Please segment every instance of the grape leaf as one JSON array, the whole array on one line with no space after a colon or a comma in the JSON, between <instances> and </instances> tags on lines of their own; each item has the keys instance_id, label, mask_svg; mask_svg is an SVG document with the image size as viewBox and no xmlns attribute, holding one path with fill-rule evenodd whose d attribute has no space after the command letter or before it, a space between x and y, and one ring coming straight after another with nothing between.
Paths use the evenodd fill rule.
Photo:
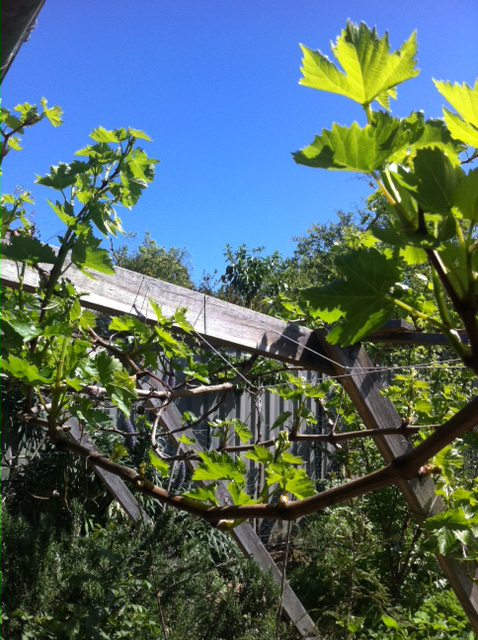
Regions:
<instances>
[{"instance_id":1,"label":"grape leaf","mask_svg":"<svg viewBox=\"0 0 478 640\"><path fill-rule=\"evenodd\" d=\"M451 161L440 149L422 149L418 151L414 163L414 179L417 184L411 186L415 198L425 212L444 214L450 213L453 202L453 196L465 174L461 167L452 165Z\"/></svg>"},{"instance_id":2,"label":"grape leaf","mask_svg":"<svg viewBox=\"0 0 478 640\"><path fill-rule=\"evenodd\" d=\"M395 260L389 259L374 248L358 250L337 258L336 264L345 279L338 279L327 285L320 287L311 287L301 292L301 298L307 305L308 310L313 316L318 317L328 323L343 317L341 323L335 326L326 338L330 343L343 345L353 344L384 324L393 315L394 303L385 299L390 289L400 279L400 269Z\"/></svg>"},{"instance_id":3,"label":"grape leaf","mask_svg":"<svg viewBox=\"0 0 478 640\"><path fill-rule=\"evenodd\" d=\"M9 244L2 244L2 257L34 265L41 263L54 263L56 259L56 255L50 246L43 243L39 240L33 237L27 236L13 236Z\"/></svg>"},{"instance_id":4,"label":"grape leaf","mask_svg":"<svg viewBox=\"0 0 478 640\"><path fill-rule=\"evenodd\" d=\"M434 81L435 85L440 93L454 108L459 114L454 114L444 107L443 110L445 121L453 138L463 141L467 145L478 148L478 78L473 88L469 87L466 83L461 84L439 81Z\"/></svg>"},{"instance_id":5,"label":"grape leaf","mask_svg":"<svg viewBox=\"0 0 478 640\"><path fill-rule=\"evenodd\" d=\"M0 362L0 369L30 385L47 384L51 382L51 380L42 375L36 366L25 360L9 354L8 361L2 358Z\"/></svg>"},{"instance_id":6,"label":"grape leaf","mask_svg":"<svg viewBox=\"0 0 478 640\"><path fill-rule=\"evenodd\" d=\"M377 115L372 123L362 128L355 121L349 128L333 123L331 130L323 129L320 135L316 135L313 142L308 146L297 152L292 154L296 163L318 168L366 173L370 173L381 167L388 158L400 148L408 144L407 140L403 141L398 136L400 132L400 121L383 114Z\"/></svg>"},{"instance_id":7,"label":"grape leaf","mask_svg":"<svg viewBox=\"0 0 478 640\"><path fill-rule=\"evenodd\" d=\"M159 457L156 454L153 449L150 449L149 454L149 460L150 462L160 474L162 476L167 476L169 473L169 467L167 463Z\"/></svg>"},{"instance_id":8,"label":"grape leaf","mask_svg":"<svg viewBox=\"0 0 478 640\"><path fill-rule=\"evenodd\" d=\"M258 501L252 498L237 485L234 483L229 483L227 487L233 501L234 505L241 506L247 504L257 504Z\"/></svg>"},{"instance_id":9,"label":"grape leaf","mask_svg":"<svg viewBox=\"0 0 478 640\"><path fill-rule=\"evenodd\" d=\"M320 90L343 95L363 105L368 105L375 100L384 108L389 109L389 97L396 98L395 86L415 76L420 72L415 67L416 62L414 58L417 48L415 31L410 37L397 51L391 53L387 33L380 39L375 28L371 29L363 22L358 26L348 21L332 50L335 57L342 67L344 72L319 51L313 51L301 45L304 56L300 84Z\"/></svg>"},{"instance_id":10,"label":"grape leaf","mask_svg":"<svg viewBox=\"0 0 478 640\"><path fill-rule=\"evenodd\" d=\"M60 191L76 183L78 175L88 172L89 164L81 161L75 161L69 164L61 163L57 166L50 166L50 173L42 177L37 175L36 183L45 186L50 187L56 190Z\"/></svg>"},{"instance_id":11,"label":"grape leaf","mask_svg":"<svg viewBox=\"0 0 478 640\"><path fill-rule=\"evenodd\" d=\"M478 222L478 167L468 172L459 183L456 187L453 193L453 204L457 206L463 216L473 222Z\"/></svg>"},{"instance_id":12,"label":"grape leaf","mask_svg":"<svg viewBox=\"0 0 478 640\"><path fill-rule=\"evenodd\" d=\"M118 137L115 131L107 130L100 126L92 131L89 136L91 138L96 142L101 143L118 143L119 141Z\"/></svg>"},{"instance_id":13,"label":"grape leaf","mask_svg":"<svg viewBox=\"0 0 478 640\"><path fill-rule=\"evenodd\" d=\"M184 497L199 501L206 502L210 502L218 507L220 501L215 497L216 485L211 485L206 487L197 487L183 494Z\"/></svg>"},{"instance_id":14,"label":"grape leaf","mask_svg":"<svg viewBox=\"0 0 478 640\"><path fill-rule=\"evenodd\" d=\"M267 464L273 461L273 457L268 449L260 445L254 445L253 450L246 453L244 457L263 464Z\"/></svg>"},{"instance_id":15,"label":"grape leaf","mask_svg":"<svg viewBox=\"0 0 478 640\"><path fill-rule=\"evenodd\" d=\"M242 460L234 461L231 457L224 453L213 452L201 452L198 454L202 461L195 470L193 476L193 481L209 481L232 480L240 486L244 486L245 480L244 474L245 472L245 466Z\"/></svg>"},{"instance_id":16,"label":"grape leaf","mask_svg":"<svg viewBox=\"0 0 478 640\"><path fill-rule=\"evenodd\" d=\"M100 240L93 238L89 238L88 243L78 238L73 246L71 254L71 260L79 269L87 275L91 275L84 269L91 269L95 271L107 274L113 274L114 270L109 252L99 248Z\"/></svg>"}]
</instances>

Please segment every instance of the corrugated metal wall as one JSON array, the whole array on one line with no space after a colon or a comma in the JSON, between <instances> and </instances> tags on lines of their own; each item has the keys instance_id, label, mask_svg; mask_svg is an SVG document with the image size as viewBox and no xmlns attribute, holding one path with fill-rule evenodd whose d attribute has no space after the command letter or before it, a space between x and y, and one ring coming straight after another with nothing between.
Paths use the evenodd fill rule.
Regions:
<instances>
[{"instance_id":1,"label":"corrugated metal wall","mask_svg":"<svg viewBox=\"0 0 478 640\"><path fill-rule=\"evenodd\" d=\"M272 426L282 412L288 411L293 412L297 407L291 400L285 400L272 392L264 391L257 397L244 390L239 396L232 391L226 400L213 415L207 416L195 430L199 441L204 448L214 448L219 446L219 439L212 435L212 430L208 423L214 419L237 419L246 424L253 435L254 442L267 440L277 435L278 428L271 432ZM329 457L326 452L330 449L323 444L318 445L301 442L297 442L292 445L291 450L294 454L299 455L304 459L308 475L315 479L322 479L327 475ZM182 398L176 401L178 408L182 413L189 411L200 417L206 414L208 410L219 401L221 395L203 394L205 395ZM320 404L313 399L308 399L306 404L308 409L315 415L318 424L308 433L323 433L326 428L326 422ZM252 461L244 459L249 468L249 481L250 489L255 485L257 478L257 465ZM313 375L316 382L315 374L308 372L302 372L305 378L311 380ZM241 444L239 439L236 435L235 441L231 441L229 445L237 445Z\"/></svg>"}]
</instances>

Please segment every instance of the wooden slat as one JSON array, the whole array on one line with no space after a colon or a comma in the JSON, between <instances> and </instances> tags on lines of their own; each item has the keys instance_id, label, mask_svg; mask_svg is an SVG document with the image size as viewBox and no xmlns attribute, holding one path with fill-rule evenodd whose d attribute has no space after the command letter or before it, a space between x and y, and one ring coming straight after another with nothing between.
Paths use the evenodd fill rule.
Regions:
<instances>
[{"instance_id":1,"label":"wooden slat","mask_svg":"<svg viewBox=\"0 0 478 640\"><path fill-rule=\"evenodd\" d=\"M391 401L381 393L383 386L380 381L379 374L369 373L373 366L364 349L360 346L344 349L327 344L324 333L320 333L322 343L329 358L337 363L335 367L337 375L350 374L339 379L352 400L366 427L378 430L387 427L400 427L402 420ZM469 575L478 578L477 566L467 567L467 571L453 559L437 555L440 565L476 632L478 632L478 583L470 579ZM416 519L420 524L426 518L443 510L443 504L434 491L434 482L428 477L421 480L402 481L399 486ZM414 448L411 442L403 435L380 435L375 438L376 444L386 463Z\"/></svg>"},{"instance_id":2,"label":"wooden slat","mask_svg":"<svg viewBox=\"0 0 478 640\"><path fill-rule=\"evenodd\" d=\"M127 314L140 316L151 322L155 322L156 318L148 302L148 297L157 302L166 316L173 314L180 307L187 308L186 317L198 333L210 342L261 355L330 374L332 370L330 364L323 357L323 349L314 332L304 327L279 320L223 301L212 297L117 267L114 275L95 274L95 280L88 277L71 264L65 276L84 294L81 299L82 306L111 315ZM18 287L18 276L15 262L5 259L1 259L0 282L2 286ZM31 291L38 286L38 273L29 267L25 273L24 286Z\"/></svg>"},{"instance_id":3,"label":"wooden slat","mask_svg":"<svg viewBox=\"0 0 478 640\"><path fill-rule=\"evenodd\" d=\"M119 503L130 519L135 522L140 520L143 522L150 522L150 518L140 507L136 499L121 478L110 472L93 465L94 472L103 482L112 495ZM99 451L94 442L85 431L81 429L77 420L71 417L68 422L70 437L76 442L95 452Z\"/></svg>"}]
</instances>

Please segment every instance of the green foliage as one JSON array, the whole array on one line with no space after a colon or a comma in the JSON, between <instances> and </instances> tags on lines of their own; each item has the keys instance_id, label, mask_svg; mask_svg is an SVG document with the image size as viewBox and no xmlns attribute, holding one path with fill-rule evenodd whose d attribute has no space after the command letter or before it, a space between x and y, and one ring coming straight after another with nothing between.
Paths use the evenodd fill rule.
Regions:
<instances>
[{"instance_id":1,"label":"green foliage","mask_svg":"<svg viewBox=\"0 0 478 640\"><path fill-rule=\"evenodd\" d=\"M386 201L386 206L370 229L376 239L392 245L392 250L378 243L373 249L357 249L337 259L338 279L329 284L316 287L304 293L303 302L309 313L329 323L340 321L328 335L330 342L346 345L356 342L397 314L422 321L444 333L464 363L478 373L478 247L476 243L476 230L478 203L478 174L476 169L467 172L460 165L461 153L469 145L476 145L478 86L473 87L436 83L437 88L457 110L458 115L445 111L445 124L435 120L425 121L419 112L399 120L382 111L372 112L371 103L375 101L388 110L390 97L396 98L396 87L419 72L414 68L416 48L414 35L397 51L390 55L387 36L379 39L375 29L371 30L363 23L358 27L349 22L332 50L344 73L322 54L303 47L304 59L302 85L343 95L361 104L367 114L367 124L362 128L355 122L349 128L333 124L331 130L323 130L311 145L293 155L297 163L320 168L353 171L368 175ZM405 278L405 265L415 266L423 263L427 259L436 303L432 308L413 295ZM456 337L458 329L465 329L471 339L467 347ZM472 150L467 163L477 156ZM454 307L455 315L448 313L449 306Z\"/></svg>"},{"instance_id":2,"label":"green foliage","mask_svg":"<svg viewBox=\"0 0 478 640\"><path fill-rule=\"evenodd\" d=\"M110 239L123 231L115 207L132 208L153 177L155 163L138 144L150 138L137 129L97 129L90 136L93 142L76 153L80 160L55 166L36 182L56 192L49 204L64 226L58 253L35 238L25 209L31 198L24 190L2 200L2 237L11 237L4 257L17 262L18 290L2 292L2 368L17 404L6 420L16 437L22 430L28 441L27 454L63 471L65 482L60 491L48 473L33 487L27 482L36 465L27 465L20 473L24 494L49 502L60 495L67 511L54 526L58 537L49 536L46 521L29 522L19 508L21 490L11 490L6 538L16 558L15 544L34 550L30 568L20 559L23 585L5 611L14 637L176 637L241 638L268 637L275 616L261 614L275 600L247 583L247 571L234 566L237 581L199 560L195 574L196 551L181 536L161 509L156 510L156 530L136 529L132 546L126 551L126 527L103 516L104 493L80 492L78 483L91 488L77 461L62 467L52 444L68 449L67 420L73 415L93 434L105 454L104 463L126 462L139 490L152 482L165 486L175 461L188 456L193 439L185 435L174 455L155 434L160 412L153 428L144 412L150 408L139 382L154 377L166 402L188 387L234 381L219 354L200 350L183 308L166 317L157 302L146 299L156 318L154 326L128 314L106 321L81 308L81 293L67 280L70 262L91 278L92 272L112 273L112 261L96 234ZM260 255L263 249L226 248L227 265L219 295L253 308L264 309L264 298L281 299L287 315L333 324L328 340L343 345L355 343L396 315L414 321L416 328L442 331L469 371L459 394L452 391L445 366L426 381L417 371L424 358L449 359L449 349L408 356L406 373L397 372L387 394L396 401L406 425L419 420L423 428L415 438L420 443L435 420L443 422L470 400L471 371L478 373L477 171L461 163L476 129L476 88L436 84L458 113L445 112L445 121L427 120L418 112L400 120L383 111L371 112L374 100L387 110L399 83L416 75L414 35L396 52L390 54L387 37L379 39L375 30L348 23L333 51L342 71L320 53L304 49L303 84L349 97L364 107L367 125L332 126L294 156L298 164L364 173L379 187L369 202L373 218L367 230L345 215L336 227L314 227L290 260ZM434 587L427 550L476 558L478 496L459 454L477 447L471 437L440 453L424 473L441 471L438 492L449 510L426 521L427 543L394 488L317 517L304 537L306 561L296 572L297 589L307 585L310 602L327 637L375 637L384 626L395 637L422 637L416 633L466 632L466 624L452 613L437 614L438 604L422 595ZM315 432L316 420L306 400L320 400L328 424L345 432L363 429L363 424L335 380L312 384L278 365L248 362L244 369L261 387L274 383L274 392L295 404L268 427L278 431L266 447L239 420L212 420L209 424L220 441L218 450L201 452L185 497L203 514L219 503L217 485L224 481L235 506L311 497L317 490L290 444L302 429ZM159 247L147 234L136 255L122 247L114 254L120 265L190 286L185 253ZM382 462L374 445L361 440L336 446L329 488L378 468ZM110 425L107 410L113 403L128 419L133 405L138 409L139 446L128 448L122 434L110 428L108 435L96 437ZM233 440L249 447L246 456L260 472L255 494L246 492L246 466L241 456L227 448ZM5 150L37 111L27 104L22 125L2 111ZM221 558L223 539L205 529L209 554ZM283 295L291 282L310 285L296 301ZM376 359L399 369L405 358L376 352ZM75 506L71 494L87 496L88 516ZM23 284L28 269L39 276L34 293ZM57 124L59 113L43 105L44 115ZM206 417L185 416L184 427L197 424ZM240 355L233 359L236 375L245 363ZM201 594L201 608L193 605L195 591ZM39 532L37 548L32 542L34 525ZM173 334L173 325L179 326L187 338ZM469 343L463 342L458 331L466 330ZM466 165L477 155L470 151ZM325 246L327 256L316 255Z\"/></svg>"},{"instance_id":3,"label":"green foliage","mask_svg":"<svg viewBox=\"0 0 478 640\"><path fill-rule=\"evenodd\" d=\"M191 271L187 250L172 247L167 251L165 247L159 246L147 231L144 238L136 251L128 251L127 245L123 245L112 251L116 265L133 271L187 288L192 288Z\"/></svg>"},{"instance_id":4,"label":"green foliage","mask_svg":"<svg viewBox=\"0 0 478 640\"><path fill-rule=\"evenodd\" d=\"M359 250L337 258L336 265L344 277L344 280L335 281L326 286L309 288L302 292L302 298L309 308L311 317L318 317L328 323L332 323L345 316L346 322L342 324L336 324L328 335L328 339L332 344L341 343L353 344L362 337L382 327L393 314L394 310L393 300L387 300L386 294L400 278L400 269L395 260L372 248ZM360 296L356 295L360 290Z\"/></svg>"},{"instance_id":5,"label":"green foliage","mask_svg":"<svg viewBox=\"0 0 478 640\"><path fill-rule=\"evenodd\" d=\"M22 149L20 136L24 134L25 129L39 122L45 118L55 127L62 125L62 110L59 106L48 107L45 98L41 98L41 109L39 110L37 106L26 103L19 104L14 109L15 113L2 106L0 109L1 134L2 142L0 153L0 160L1 162L11 149L18 151Z\"/></svg>"},{"instance_id":6,"label":"green foliage","mask_svg":"<svg viewBox=\"0 0 478 640\"><path fill-rule=\"evenodd\" d=\"M375 100L382 106L388 109L390 97L396 98L396 86L401 83L418 75L414 58L417 48L415 32L397 51L390 53L387 33L380 40L375 28L371 31L364 22L357 26L348 21L346 27L338 38L332 49L335 57L342 67L345 73L341 72L327 57L318 51L314 52L303 46L301 47L304 55L301 84L317 89L342 95L351 99L366 107Z\"/></svg>"},{"instance_id":7,"label":"green foliage","mask_svg":"<svg viewBox=\"0 0 478 640\"><path fill-rule=\"evenodd\" d=\"M205 526L170 512L155 511L155 526L129 525L111 506L106 515L91 519L77 501L72 501L69 513L57 503L57 508L41 515L36 508L24 515L4 510L2 520L2 555L10 561L2 567L2 637L11 639L90 638L106 639L167 637L172 640L209 638L216 639L274 638L277 597L270 577L260 571L253 561L243 559L223 534L206 530Z\"/></svg>"},{"instance_id":8,"label":"green foliage","mask_svg":"<svg viewBox=\"0 0 478 640\"><path fill-rule=\"evenodd\" d=\"M290 578L291 584L315 620L323 638L389 639L432 640L436 638L453 638L471 640L473 633L464 613L452 591L446 588L438 567L430 553L426 551L423 538L417 535L418 528L412 524L395 490L387 490L309 518L296 537L291 559Z\"/></svg>"},{"instance_id":9,"label":"green foliage","mask_svg":"<svg viewBox=\"0 0 478 640\"><path fill-rule=\"evenodd\" d=\"M230 302L252 308L261 309L263 299L275 296L282 289L281 278L283 271L283 262L277 251L269 256L260 256L264 248L255 248L250 252L243 243L235 252L230 246L226 245L225 257L228 264L221 280L224 285L219 294Z\"/></svg>"}]
</instances>

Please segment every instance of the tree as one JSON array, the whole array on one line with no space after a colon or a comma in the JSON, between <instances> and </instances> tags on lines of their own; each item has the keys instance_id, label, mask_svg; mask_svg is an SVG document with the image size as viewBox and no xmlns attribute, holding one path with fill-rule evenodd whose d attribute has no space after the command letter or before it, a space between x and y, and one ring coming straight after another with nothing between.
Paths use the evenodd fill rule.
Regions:
<instances>
[{"instance_id":1,"label":"tree","mask_svg":"<svg viewBox=\"0 0 478 640\"><path fill-rule=\"evenodd\" d=\"M265 299L275 298L283 286L282 278L284 271L284 263L277 251L268 256L261 256L264 247L253 248L250 252L244 243L234 252L230 245L226 245L225 255L227 264L225 272L219 279L224 284L219 290L218 295L230 302L259 310L264 306Z\"/></svg>"},{"instance_id":2,"label":"tree","mask_svg":"<svg viewBox=\"0 0 478 640\"><path fill-rule=\"evenodd\" d=\"M143 240L136 251L129 251L127 245L122 245L116 249L112 249L115 265L186 288L193 288L191 277L189 261L190 257L186 249L173 247L169 249L158 245L147 231Z\"/></svg>"}]
</instances>

